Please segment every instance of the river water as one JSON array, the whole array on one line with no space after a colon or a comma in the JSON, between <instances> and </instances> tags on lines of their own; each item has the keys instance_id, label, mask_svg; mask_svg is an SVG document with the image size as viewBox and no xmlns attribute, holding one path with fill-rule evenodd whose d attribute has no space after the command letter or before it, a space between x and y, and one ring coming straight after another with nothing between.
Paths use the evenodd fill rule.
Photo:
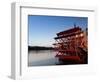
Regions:
<instances>
[{"instance_id":1,"label":"river water","mask_svg":"<svg viewBox=\"0 0 100 82\"><path fill-rule=\"evenodd\" d=\"M58 59L56 58L55 57L56 53L52 50L37 50L39 51L32 50L34 51L29 51L28 58L28 66L44 66L55 65L59 63Z\"/></svg>"}]
</instances>

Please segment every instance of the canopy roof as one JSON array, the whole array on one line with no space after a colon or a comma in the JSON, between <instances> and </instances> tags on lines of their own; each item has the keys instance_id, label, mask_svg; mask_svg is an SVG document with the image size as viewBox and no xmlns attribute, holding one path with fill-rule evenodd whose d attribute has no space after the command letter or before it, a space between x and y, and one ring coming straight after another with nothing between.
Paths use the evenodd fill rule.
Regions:
<instances>
[{"instance_id":1,"label":"canopy roof","mask_svg":"<svg viewBox=\"0 0 100 82\"><path fill-rule=\"evenodd\" d=\"M67 38L65 37L75 36L75 35L83 33L83 31L81 31L79 32L71 33L66 35L55 37L54 39Z\"/></svg>"},{"instance_id":2,"label":"canopy roof","mask_svg":"<svg viewBox=\"0 0 100 82\"><path fill-rule=\"evenodd\" d=\"M58 33L57 32L57 36L64 35L62 34L67 34L79 31L83 30L78 26L79 27L75 27L68 30L62 31Z\"/></svg>"}]
</instances>

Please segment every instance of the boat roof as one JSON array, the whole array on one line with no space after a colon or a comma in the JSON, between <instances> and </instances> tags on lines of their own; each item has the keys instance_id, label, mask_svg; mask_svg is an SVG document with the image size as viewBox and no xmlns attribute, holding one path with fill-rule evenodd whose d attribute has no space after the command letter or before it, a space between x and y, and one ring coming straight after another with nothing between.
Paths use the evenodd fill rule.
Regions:
<instances>
[{"instance_id":1,"label":"boat roof","mask_svg":"<svg viewBox=\"0 0 100 82\"><path fill-rule=\"evenodd\" d=\"M65 34L73 33L74 32L81 31L82 29L78 26L79 27L75 27L68 30L62 31L58 33L57 32L57 36Z\"/></svg>"}]
</instances>

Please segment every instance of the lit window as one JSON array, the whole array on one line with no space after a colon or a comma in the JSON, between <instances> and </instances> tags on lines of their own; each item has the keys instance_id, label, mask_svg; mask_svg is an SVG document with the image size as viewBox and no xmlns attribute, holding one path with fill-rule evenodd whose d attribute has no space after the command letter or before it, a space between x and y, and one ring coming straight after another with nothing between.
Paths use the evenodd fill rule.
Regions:
<instances>
[{"instance_id":1,"label":"lit window","mask_svg":"<svg viewBox=\"0 0 100 82\"><path fill-rule=\"evenodd\" d=\"M80 36L83 36L83 33L81 33Z\"/></svg>"},{"instance_id":2,"label":"lit window","mask_svg":"<svg viewBox=\"0 0 100 82\"><path fill-rule=\"evenodd\" d=\"M78 35L75 36L78 37Z\"/></svg>"}]
</instances>

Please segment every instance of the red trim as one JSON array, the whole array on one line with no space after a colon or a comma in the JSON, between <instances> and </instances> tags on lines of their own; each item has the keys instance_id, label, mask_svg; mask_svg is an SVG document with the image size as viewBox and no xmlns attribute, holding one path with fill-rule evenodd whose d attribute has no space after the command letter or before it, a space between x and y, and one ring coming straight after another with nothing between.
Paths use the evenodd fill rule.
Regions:
<instances>
[{"instance_id":1,"label":"red trim","mask_svg":"<svg viewBox=\"0 0 100 82\"><path fill-rule=\"evenodd\" d=\"M60 55L56 55L56 57L60 58L58 59L69 60L76 60L80 61L80 60L79 56L72 56Z\"/></svg>"}]
</instances>

